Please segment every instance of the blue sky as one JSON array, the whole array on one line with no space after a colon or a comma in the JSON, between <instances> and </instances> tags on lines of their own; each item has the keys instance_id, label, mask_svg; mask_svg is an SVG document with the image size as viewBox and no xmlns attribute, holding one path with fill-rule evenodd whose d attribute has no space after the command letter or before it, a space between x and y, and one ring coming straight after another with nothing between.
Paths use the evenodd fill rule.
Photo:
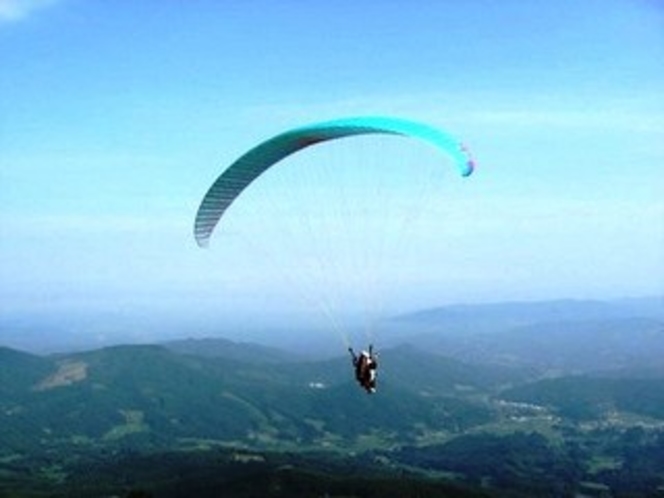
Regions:
<instances>
[{"instance_id":1,"label":"blue sky","mask_svg":"<svg viewBox=\"0 0 664 498\"><path fill-rule=\"evenodd\" d=\"M420 120L453 132L471 147L479 165L475 176L462 180L446 173L440 200L429 205L421 226L432 226L422 249L411 249L397 280L388 280L390 308L400 310L459 302L661 295L664 291L664 9L657 0L503 1L486 0L337 2L260 0L216 2L57 0L0 0L0 313L47 311L64 315L84 308L104 309L129 316L216 310L220 316L251 316L274 308L299 310L309 305L292 295L293 282L273 266L294 263L277 258L258 265L256 254L217 236L208 252L197 249L190 231L196 208L207 188L224 167L258 141L291 127L349 115L386 114Z\"/></svg>"}]
</instances>

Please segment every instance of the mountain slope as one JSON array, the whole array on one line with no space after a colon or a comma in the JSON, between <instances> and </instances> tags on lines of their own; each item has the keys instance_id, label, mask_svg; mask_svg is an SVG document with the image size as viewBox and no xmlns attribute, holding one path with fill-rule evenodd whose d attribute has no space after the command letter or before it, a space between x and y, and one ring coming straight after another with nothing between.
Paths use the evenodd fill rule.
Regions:
<instances>
[{"instance_id":1,"label":"mountain slope","mask_svg":"<svg viewBox=\"0 0 664 498\"><path fill-rule=\"evenodd\" d=\"M491 420L492 412L475 398L503 381L493 367L487 371L409 349L386 351L381 361L386 370L377 396L367 396L355 383L349 359L343 358L322 362L276 363L257 364L221 358L209 358L178 354L162 346L118 346L89 352L40 359L27 355L16 355L17 371L36 369L21 386L3 396L4 415L0 435L23 433L15 448L21 451L42 441L88 444L166 446L187 440L194 441L213 440L230 444L245 444L272 447L283 445L320 444L332 441L353 446L359 438L380 434L385 438L412 440L428 432L455 432Z\"/></svg>"},{"instance_id":2,"label":"mountain slope","mask_svg":"<svg viewBox=\"0 0 664 498\"><path fill-rule=\"evenodd\" d=\"M203 338L195 339L192 338L188 339L172 341L163 344L166 348L177 353L213 358L221 358L258 364L292 362L301 358L297 355L283 351L283 350L254 343L237 342L222 338Z\"/></svg>"},{"instance_id":3,"label":"mountain slope","mask_svg":"<svg viewBox=\"0 0 664 498\"><path fill-rule=\"evenodd\" d=\"M5 347L0 347L0 401L6 396L12 394L16 394L29 388L50 371L53 367L54 362L50 359L26 353Z\"/></svg>"},{"instance_id":4,"label":"mountain slope","mask_svg":"<svg viewBox=\"0 0 664 498\"><path fill-rule=\"evenodd\" d=\"M571 420L593 420L603 418L614 418L620 413L630 413L664 421L664 378L637 379L615 378L601 378L585 376L547 379L513 388L502 393L501 397L507 400L551 407L560 415Z\"/></svg>"},{"instance_id":5,"label":"mountain slope","mask_svg":"<svg viewBox=\"0 0 664 498\"><path fill-rule=\"evenodd\" d=\"M419 348L453 357L462 361L477 364L492 364L533 368L548 374L554 373L558 374L643 368L656 368L662 364L661 359L664 355L664 320L646 317L616 317L597 319L543 321L500 329L506 322L496 322L493 332L482 332L482 327L473 328L474 321L470 318L466 325L471 329L462 333L449 331L445 319L438 323L434 321L429 322L425 331L415 325L407 339Z\"/></svg>"},{"instance_id":6,"label":"mountain slope","mask_svg":"<svg viewBox=\"0 0 664 498\"><path fill-rule=\"evenodd\" d=\"M128 495L129 488L151 482L149 489L167 496L173 481L198 489L196 484L213 482L206 476L219 475L216 489L208 488L209 495L237 484L251 497L272 486L304 486L315 495L337 490L340 495L353 495L371 487L352 480L356 476L366 479L360 468L392 475L411 475L434 485L429 494L437 497L435 479L455 477L492 493L492 489L509 490L511 496L560 496L562 484L571 496L581 485L628 490L640 485L644 492L633 496L652 496L664 475L659 459L664 442L664 386L657 376L637 378L576 376L542 380L532 376L529 370L467 364L408 346L379 351L380 381L378 394L369 396L355 384L349 356L324 361L256 363L261 347L249 361L178 353L163 346L120 346L74 354L40 357L0 348L0 371L11 388L5 388L0 399L0 496L37 481L41 495L53 495L52 488L63 489L61 496L93 496ZM335 488L334 481L356 484ZM323 487L313 485L318 479L326 481ZM394 496L409 494L402 487Z\"/></svg>"}]
</instances>

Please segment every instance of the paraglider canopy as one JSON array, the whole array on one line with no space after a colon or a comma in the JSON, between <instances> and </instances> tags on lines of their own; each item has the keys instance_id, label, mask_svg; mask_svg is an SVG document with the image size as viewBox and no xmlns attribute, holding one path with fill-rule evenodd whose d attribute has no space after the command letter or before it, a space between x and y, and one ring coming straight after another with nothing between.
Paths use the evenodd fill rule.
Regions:
<instances>
[{"instance_id":1,"label":"paraglider canopy","mask_svg":"<svg viewBox=\"0 0 664 498\"><path fill-rule=\"evenodd\" d=\"M419 139L429 143L450 156L463 176L471 175L475 165L466 147L444 131L419 122L389 117L354 117L318 123L296 128L277 135L261 143L244 154L232 164L221 174L210 188L201 203L195 220L194 235L199 246L206 246L215 227L227 209L242 192L247 187L264 172L287 156L313 145L326 141L363 134L378 134L399 135Z\"/></svg>"}]
</instances>

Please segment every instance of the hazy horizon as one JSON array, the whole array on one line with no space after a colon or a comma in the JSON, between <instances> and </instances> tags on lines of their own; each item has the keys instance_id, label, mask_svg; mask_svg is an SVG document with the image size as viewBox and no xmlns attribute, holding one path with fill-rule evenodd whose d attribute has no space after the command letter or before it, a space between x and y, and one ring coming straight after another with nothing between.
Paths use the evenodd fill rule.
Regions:
<instances>
[{"instance_id":1,"label":"hazy horizon","mask_svg":"<svg viewBox=\"0 0 664 498\"><path fill-rule=\"evenodd\" d=\"M268 314L265 318L230 315L210 309L201 312L188 314L136 307L119 312L113 308L100 309L88 306L69 311L56 308L36 314L13 310L0 316L0 347L8 347L38 354L64 353L118 345L159 344L188 339L224 339L239 343L255 343L313 357L333 357L345 354L345 346L337 331L314 310L306 317L299 313L278 315ZM371 341L379 348L392 347L401 343L417 343L419 334L433 333L442 337L456 334L460 323L464 334L494 334L517 328L519 322L548 326L557 322L563 331L567 325L576 327L597 323L610 324L627 318L663 320L664 316L664 296L643 296L601 301L569 299L475 303L457 303L409 310L405 313L388 314L378 318L369 337L365 331L362 315L347 322L347 329L343 331L354 347L364 347Z\"/></svg>"}]
</instances>

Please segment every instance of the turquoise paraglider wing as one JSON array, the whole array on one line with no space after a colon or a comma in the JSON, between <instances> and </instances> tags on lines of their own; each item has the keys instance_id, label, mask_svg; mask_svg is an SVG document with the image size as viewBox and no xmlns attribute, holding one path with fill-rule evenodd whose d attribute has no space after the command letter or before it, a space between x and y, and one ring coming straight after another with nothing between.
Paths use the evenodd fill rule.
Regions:
<instances>
[{"instance_id":1,"label":"turquoise paraglider wing","mask_svg":"<svg viewBox=\"0 0 664 498\"><path fill-rule=\"evenodd\" d=\"M323 122L293 129L272 137L251 149L234 162L220 175L207 192L201 203L196 216L194 230L195 238L199 246L203 247L207 245L212 232L227 209L248 186L265 171L286 157L305 148L321 142L363 134L384 134L411 137L425 141L436 147L451 157L463 176L469 176L475 167L474 162L465 146L448 134L436 128L414 121L384 117L356 117Z\"/></svg>"}]
</instances>

